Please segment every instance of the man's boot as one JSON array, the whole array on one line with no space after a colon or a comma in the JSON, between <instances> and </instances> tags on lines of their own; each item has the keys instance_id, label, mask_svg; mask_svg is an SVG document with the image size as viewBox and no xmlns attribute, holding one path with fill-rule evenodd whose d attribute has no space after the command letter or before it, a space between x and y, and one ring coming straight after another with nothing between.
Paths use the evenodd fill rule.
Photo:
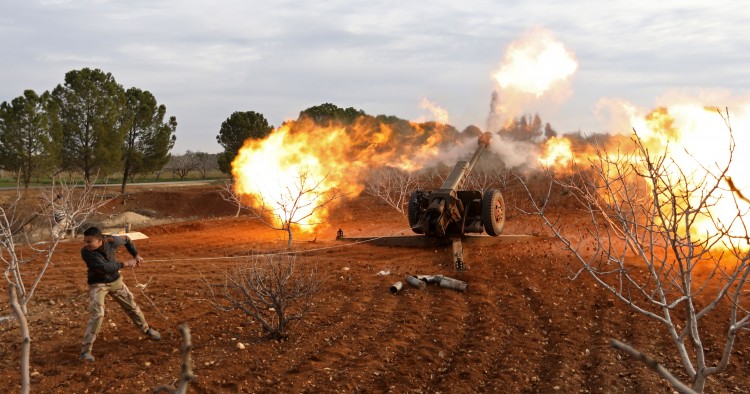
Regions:
<instances>
[{"instance_id":1,"label":"man's boot","mask_svg":"<svg viewBox=\"0 0 750 394\"><path fill-rule=\"evenodd\" d=\"M161 339L160 333L154 329L153 328L149 328L145 333L150 339L157 341Z\"/></svg>"},{"instance_id":2,"label":"man's boot","mask_svg":"<svg viewBox=\"0 0 750 394\"><path fill-rule=\"evenodd\" d=\"M94 356L89 352L83 352L85 353L81 353L80 358L82 360L88 362L94 362L95 360Z\"/></svg>"}]
</instances>

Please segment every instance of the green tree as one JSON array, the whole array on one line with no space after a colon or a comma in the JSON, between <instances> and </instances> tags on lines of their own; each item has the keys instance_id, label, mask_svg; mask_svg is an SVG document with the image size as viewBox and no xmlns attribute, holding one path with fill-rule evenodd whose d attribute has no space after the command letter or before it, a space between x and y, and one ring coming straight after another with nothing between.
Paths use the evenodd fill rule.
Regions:
<instances>
[{"instance_id":1,"label":"green tree","mask_svg":"<svg viewBox=\"0 0 750 394\"><path fill-rule=\"evenodd\" d=\"M366 115L364 111L356 109L352 107L346 108L342 108L330 103L325 103L320 105L311 107L300 112L299 118L307 117L319 124L328 124L338 122L346 125L354 122L359 118Z\"/></svg>"},{"instance_id":2,"label":"green tree","mask_svg":"<svg viewBox=\"0 0 750 394\"><path fill-rule=\"evenodd\" d=\"M10 103L4 102L0 104L0 156L0 164L4 169L16 172L21 183L27 188L32 177L41 175L51 170L55 165L55 158L58 157L59 129L52 115L56 112L48 91L39 96L32 90L25 90L22 96L15 98Z\"/></svg>"},{"instance_id":3,"label":"green tree","mask_svg":"<svg viewBox=\"0 0 750 394\"><path fill-rule=\"evenodd\" d=\"M60 107L59 117L62 128L62 166L68 170L81 171L86 182L98 173L110 174L120 169L122 158L122 147L128 125L123 117L123 108L126 102L124 89L115 80L113 76L98 69L82 68L84 69L66 72L64 85L59 85L53 90L52 95Z\"/></svg>"},{"instance_id":4,"label":"green tree","mask_svg":"<svg viewBox=\"0 0 750 394\"><path fill-rule=\"evenodd\" d=\"M219 169L226 174L231 173L231 164L247 138L262 139L269 135L273 128L268 122L262 114L252 111L240 112L235 112L221 124L219 134L216 138L218 143L224 148L224 152L220 153L218 159Z\"/></svg>"},{"instance_id":5,"label":"green tree","mask_svg":"<svg viewBox=\"0 0 750 394\"><path fill-rule=\"evenodd\" d=\"M127 126L122 152L122 172L123 176L121 189L121 193L125 193L126 185L136 174L152 172L164 166L169 160L169 153L175 144L177 123L174 115L165 122L166 107L158 104L156 99L150 92L141 90L137 88L130 88L125 92L126 102L124 109L124 122Z\"/></svg>"}]
</instances>

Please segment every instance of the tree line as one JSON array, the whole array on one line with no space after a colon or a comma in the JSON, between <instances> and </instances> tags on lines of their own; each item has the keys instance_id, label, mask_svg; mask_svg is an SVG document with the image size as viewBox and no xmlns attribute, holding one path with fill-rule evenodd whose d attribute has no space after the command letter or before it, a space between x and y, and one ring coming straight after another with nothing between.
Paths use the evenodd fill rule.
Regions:
<instances>
[{"instance_id":1,"label":"tree line","mask_svg":"<svg viewBox=\"0 0 750 394\"><path fill-rule=\"evenodd\" d=\"M171 156L170 152L176 141L177 120L174 116L166 117L166 105L160 104L151 92L134 87L126 89L117 83L113 75L98 69L84 68L67 72L63 83L41 94L29 89L12 101L0 103L0 170L15 173L20 184L27 188L34 178L53 177L64 171L79 173L87 183L98 176L122 175L121 192L125 192L126 184L136 176L155 173L157 178L165 171L171 170L173 175L183 178L191 171L198 170L204 178L207 171L216 167L226 174L231 174L231 164L247 138L263 139L271 133L273 128L262 114L252 111L235 111L221 125L216 140L225 150L217 155L188 151L184 156ZM352 107L342 108L326 103L301 111L298 120L305 118L317 124L337 123L347 125L366 120L374 130L382 123L396 129L401 136L413 135L415 128L412 123L392 116L372 116ZM522 117L502 131L518 139L535 139L542 135L547 138L557 133L547 123L543 130L538 115L528 119ZM448 125L438 128L429 122L418 127L452 135L465 134Z\"/></svg>"},{"instance_id":2,"label":"tree line","mask_svg":"<svg viewBox=\"0 0 750 394\"><path fill-rule=\"evenodd\" d=\"M372 132L377 132L384 126L393 129L396 138L406 138L412 140L414 136L419 134L428 136L437 133L443 135L445 141L449 143L462 138L476 138L484 132L478 127L471 124L461 132L451 125L441 125L434 122L416 123L393 116L381 115L374 116L354 107L342 108L330 103L325 103L302 110L297 119L287 122L296 123L308 120L315 124L324 126L334 124L348 128L356 123L364 125ZM219 154L218 162L219 168L224 173L231 174L231 163L247 139L262 139L267 137L274 129L262 114L254 111L237 111L223 122L216 140L225 150ZM512 119L505 125L497 130L489 130L512 140L539 143L559 134L549 123L543 123L539 115L534 115L524 115ZM565 135L576 140L583 139L582 135L573 133Z\"/></svg>"},{"instance_id":3,"label":"tree line","mask_svg":"<svg viewBox=\"0 0 750 394\"><path fill-rule=\"evenodd\" d=\"M167 117L165 105L159 104L151 92L134 87L126 89L115 81L113 76L98 69L83 68L66 72L64 82L53 89L39 94L28 88L22 95L8 102L0 102L0 168L16 173L20 183L27 187L33 178L53 176L65 171L80 173L87 184L100 175L122 174L122 193L128 181L138 174L149 173L163 167L170 159L169 153L176 140L177 121L174 116Z\"/></svg>"}]
</instances>

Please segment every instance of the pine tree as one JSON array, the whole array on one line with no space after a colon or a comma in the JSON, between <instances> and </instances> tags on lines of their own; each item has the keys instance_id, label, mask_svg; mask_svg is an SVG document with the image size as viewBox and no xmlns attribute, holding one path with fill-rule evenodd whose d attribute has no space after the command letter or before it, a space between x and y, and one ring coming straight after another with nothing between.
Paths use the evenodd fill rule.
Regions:
<instances>
[{"instance_id":1,"label":"pine tree","mask_svg":"<svg viewBox=\"0 0 750 394\"><path fill-rule=\"evenodd\" d=\"M53 90L52 95L60 108L59 117L62 128L62 165L65 170L81 171L86 182L99 173L109 175L121 168L123 142L128 128L123 118L123 108L125 104L125 92L110 73L105 73L98 69L86 68L65 73L65 85L59 85Z\"/></svg>"},{"instance_id":2,"label":"pine tree","mask_svg":"<svg viewBox=\"0 0 750 394\"><path fill-rule=\"evenodd\" d=\"M175 134L177 125L176 119L173 115L165 122L166 107L158 104L156 99L150 92L141 90L137 88L130 88L125 92L126 100L123 119L127 129L122 149L123 160L122 165L122 180L121 193L125 193L126 185L136 174L143 174L157 170L164 166L169 159L169 152L173 148L176 138Z\"/></svg>"},{"instance_id":3,"label":"pine tree","mask_svg":"<svg viewBox=\"0 0 750 394\"><path fill-rule=\"evenodd\" d=\"M32 178L48 173L55 167L59 141L57 124L54 120L54 106L48 91L39 96L32 90L25 90L22 96L17 97L10 102L3 102L0 106L0 158L0 166L7 170L16 172L21 183L27 188Z\"/></svg>"},{"instance_id":4,"label":"pine tree","mask_svg":"<svg viewBox=\"0 0 750 394\"><path fill-rule=\"evenodd\" d=\"M221 124L219 134L216 138L218 143L224 148L224 152L219 155L218 160L219 169L225 173L231 173L231 164L246 140L249 138L261 139L266 137L273 129L262 114L253 111L239 112L234 113Z\"/></svg>"}]
</instances>

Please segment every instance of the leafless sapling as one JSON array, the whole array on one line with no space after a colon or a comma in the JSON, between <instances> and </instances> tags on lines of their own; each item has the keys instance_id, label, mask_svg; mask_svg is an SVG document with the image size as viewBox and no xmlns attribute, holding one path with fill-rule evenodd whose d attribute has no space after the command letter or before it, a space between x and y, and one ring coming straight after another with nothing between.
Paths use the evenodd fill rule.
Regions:
<instances>
[{"instance_id":1,"label":"leafless sapling","mask_svg":"<svg viewBox=\"0 0 750 394\"><path fill-rule=\"evenodd\" d=\"M328 204L339 198L343 197L336 188L328 188L325 183L327 176L316 179L314 175L307 169L300 167L297 172L291 184L280 185L278 194L273 195L269 193L255 194L251 195L251 209L259 219L267 226L275 230L287 232L287 248L292 249L294 231L304 226L316 225L321 223L314 220L315 214L326 208Z\"/></svg>"},{"instance_id":2,"label":"leafless sapling","mask_svg":"<svg viewBox=\"0 0 750 394\"><path fill-rule=\"evenodd\" d=\"M380 199L403 215L406 215L406 207L412 193L421 187L420 179L415 173L391 167L383 167L371 171L365 180L365 191L369 194Z\"/></svg>"},{"instance_id":3,"label":"leafless sapling","mask_svg":"<svg viewBox=\"0 0 750 394\"><path fill-rule=\"evenodd\" d=\"M250 257L251 261L245 264L238 265L224 272L222 284L208 284L209 298L215 307L224 311L240 310L253 320L261 325L262 331L267 338L278 340L286 338L291 322L302 320L313 306L314 297L321 291L322 283L315 267L305 266L303 270L297 270L297 257L292 255L264 255Z\"/></svg>"},{"instance_id":4,"label":"leafless sapling","mask_svg":"<svg viewBox=\"0 0 750 394\"><path fill-rule=\"evenodd\" d=\"M579 267L572 275L573 280L584 272L624 305L658 323L671 339L685 375L682 380L663 368L653 369L678 390L686 384L694 392L702 392L709 377L726 371L738 333L750 327L750 302L746 285L750 271L749 231L746 221L748 207L726 184L735 148L729 116L722 113L729 135L727 155L723 162L699 163L691 156L696 169L688 170L665 149L655 154L635 131L632 138L633 147L612 153L598 149L584 170L579 167L578 176L564 181L550 178L547 196L537 199L524 182L533 207L531 213L539 216L554 235L574 257ZM568 191L589 219L585 231L572 232L565 228L546 203L553 189L559 187ZM713 319L726 322L718 352L710 352L704 342L706 331L702 323L707 316L719 316ZM713 208L726 202L731 212L724 216L717 215Z\"/></svg>"},{"instance_id":5,"label":"leafless sapling","mask_svg":"<svg viewBox=\"0 0 750 394\"><path fill-rule=\"evenodd\" d=\"M26 197L30 191L22 191L17 187L14 195L6 204L0 204L0 262L4 265L3 274L10 291L15 317L21 324L21 330L28 330L28 326L24 324L29 313L28 305L52 261L56 248L63 237L62 232L66 226L75 228L83 223L99 207L107 201L102 195L96 192L91 183L75 184L54 178L51 187L41 190L42 198L37 200ZM22 382L28 382L28 366L30 347L30 339L24 342L21 360ZM60 222L55 220L56 213L65 217L66 223L63 227L56 226ZM28 276L32 278L28 281L23 279ZM25 337L29 336L27 332L21 334Z\"/></svg>"}]
</instances>

